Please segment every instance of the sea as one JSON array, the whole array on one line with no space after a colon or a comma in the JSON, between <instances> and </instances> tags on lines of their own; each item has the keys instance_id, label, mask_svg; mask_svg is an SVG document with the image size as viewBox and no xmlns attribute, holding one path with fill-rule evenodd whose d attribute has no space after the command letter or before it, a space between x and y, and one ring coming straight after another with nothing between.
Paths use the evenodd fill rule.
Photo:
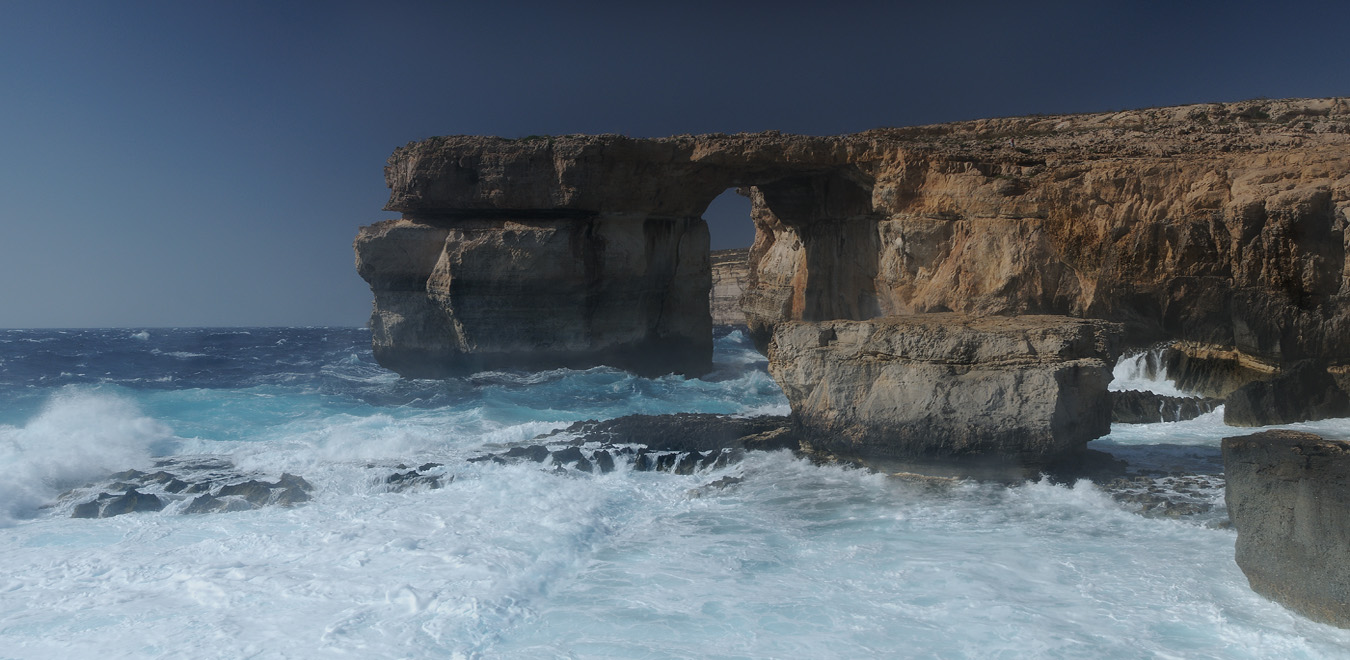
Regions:
<instances>
[{"instance_id":1,"label":"sea","mask_svg":"<svg viewBox=\"0 0 1350 660\"><path fill-rule=\"evenodd\" d=\"M1233 559L1236 534L1225 522L1219 440L1248 430L1222 426L1222 410L1185 422L1115 426L1089 447L1128 461L1139 473L1125 484L1038 479L1007 483L897 476L806 460L786 451L748 453L742 462L687 474L638 471L621 462L613 472L582 473L533 462L477 461L578 421L642 413L707 412L749 416L788 413L787 402L741 329L719 328L715 341L716 370L703 378L640 378L614 368L484 373L447 380L403 380L374 363L368 330L355 328L0 330L0 658L1350 658L1350 632L1307 620L1253 593ZM193 464L264 482L295 474L311 485L308 502L188 514L189 497L170 498L162 510L90 519L71 515L117 472ZM1114 388L1172 388L1132 355L1117 365ZM425 464L441 487L393 488L388 475ZM1350 437L1350 419L1291 425L1332 437ZM1188 506L1157 506L1159 498Z\"/></svg>"}]
</instances>

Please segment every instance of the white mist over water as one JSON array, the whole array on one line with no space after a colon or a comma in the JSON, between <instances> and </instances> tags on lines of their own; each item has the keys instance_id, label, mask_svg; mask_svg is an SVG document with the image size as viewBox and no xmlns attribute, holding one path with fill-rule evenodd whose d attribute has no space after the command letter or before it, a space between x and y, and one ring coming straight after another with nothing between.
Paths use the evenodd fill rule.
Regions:
<instances>
[{"instance_id":1,"label":"white mist over water","mask_svg":"<svg viewBox=\"0 0 1350 660\"><path fill-rule=\"evenodd\" d=\"M167 455L228 455L244 472L301 474L315 486L313 501L294 507L199 515L158 512L96 520L68 519L73 501L38 510L59 492L48 488L0 532L0 658L148 657L667 658L1047 657L1341 658L1350 647L1350 633L1307 621L1252 593L1232 560L1234 533L1197 520L1145 518L1092 484L914 481L797 460L787 453L751 453L742 465L689 476L620 470L610 474L560 476L532 464L467 463L467 459L575 421L638 412L783 410L785 403L739 335L718 339L719 376L706 380L639 379L609 369L485 375L453 382L401 381L372 366L360 331L254 331L252 336L213 335L84 341L109 355L134 342L125 367L91 364L84 372L113 375L52 386L34 403L24 378L2 370L8 396L34 412L0 431L7 465L33 465L20 473L86 479ZM1158 462L1209 462L1227 429L1219 417L1175 424L1121 425L1093 446ZM395 463L442 462L454 478L441 489L389 493L382 480ZM1324 432L1350 432L1350 419L1320 422ZM720 490L705 485L730 474L745 482ZM87 452L82 440L93 437L114 451Z\"/></svg>"},{"instance_id":2,"label":"white mist over water","mask_svg":"<svg viewBox=\"0 0 1350 660\"><path fill-rule=\"evenodd\" d=\"M170 438L170 431L164 424L143 415L134 401L121 396L66 388L54 393L40 414L23 427L0 426L0 462L6 473L0 485L0 526L14 523L15 516L21 516L65 490L114 471L148 464L152 446Z\"/></svg>"},{"instance_id":3,"label":"white mist over water","mask_svg":"<svg viewBox=\"0 0 1350 660\"><path fill-rule=\"evenodd\" d=\"M1147 391L1167 396L1182 397L1197 397L1197 394L1178 389L1173 381L1167 378L1162 363L1162 356L1165 350L1165 346L1158 346L1136 352L1122 355L1113 369L1113 379L1109 386L1111 391L1126 391L1130 390Z\"/></svg>"}]
</instances>

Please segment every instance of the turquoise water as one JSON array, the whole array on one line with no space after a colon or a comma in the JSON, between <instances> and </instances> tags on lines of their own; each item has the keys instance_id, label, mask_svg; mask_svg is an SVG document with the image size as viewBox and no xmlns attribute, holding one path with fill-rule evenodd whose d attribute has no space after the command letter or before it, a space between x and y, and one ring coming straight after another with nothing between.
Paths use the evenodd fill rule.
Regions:
<instances>
[{"instance_id":1,"label":"turquoise water","mask_svg":"<svg viewBox=\"0 0 1350 660\"><path fill-rule=\"evenodd\" d=\"M718 371L704 379L641 379L613 369L485 374L448 381L403 381L373 365L364 329L157 330L0 331L0 557L0 658L110 657L817 658L900 657L977 658L1323 658L1350 654L1350 633L1307 621L1253 594L1232 559L1234 532L1214 526L1215 517L1146 518L1087 480L1072 485L913 481L797 460L787 453L754 453L741 465L696 475L638 472L563 477L530 464L499 465L465 460L581 419L664 412L785 413L787 404L742 334L725 332L716 340ZM315 485L314 500L295 507L199 515L162 511L97 520L69 519L73 502L55 499L66 489L164 456L225 455L244 471L300 474ZM1180 424L1120 425L1093 446L1128 458L1202 473L1211 469L1224 428L1219 414ZM454 479L439 490L389 492L382 479L392 465L440 461ZM1327 435L1350 434L1350 419L1311 425ZM745 480L722 491L704 485L729 474Z\"/></svg>"}]
</instances>

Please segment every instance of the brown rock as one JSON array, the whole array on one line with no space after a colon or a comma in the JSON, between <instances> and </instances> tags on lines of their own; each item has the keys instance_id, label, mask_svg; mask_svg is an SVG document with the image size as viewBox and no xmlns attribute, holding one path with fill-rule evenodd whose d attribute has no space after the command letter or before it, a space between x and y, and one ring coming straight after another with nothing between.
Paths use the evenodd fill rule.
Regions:
<instances>
[{"instance_id":1,"label":"brown rock","mask_svg":"<svg viewBox=\"0 0 1350 660\"><path fill-rule=\"evenodd\" d=\"M744 294L749 271L748 257L749 248L712 251L711 255L712 285L710 293L710 306L713 325L745 325L746 318L741 306L741 299Z\"/></svg>"},{"instance_id":2,"label":"brown rock","mask_svg":"<svg viewBox=\"0 0 1350 660\"><path fill-rule=\"evenodd\" d=\"M1114 361L1113 336L1120 329L1112 324L1053 316L979 317L947 313L857 321L793 322L779 324L771 343L769 370L785 391L804 443L816 452L866 460L989 459L993 464L1034 468L1080 452L1089 440L1109 433L1111 406L1106 390Z\"/></svg>"},{"instance_id":3,"label":"brown rock","mask_svg":"<svg viewBox=\"0 0 1350 660\"><path fill-rule=\"evenodd\" d=\"M709 270L703 211L720 192L735 186L750 194L757 233L741 304L753 337L764 348L776 324L951 311L979 315L1053 314L1123 322L1130 346L1178 339L1272 367L1311 357L1332 365L1350 365L1350 235L1346 230L1350 201L1350 103L1345 99L1293 99L1159 108L1111 113L996 119L826 137L769 133L638 139L609 135L508 140L465 136L434 138L396 149L386 168L390 204L404 218L367 227L357 239L358 269L374 291L373 342L380 362L406 375L437 375L481 368L614 364L650 373L699 373L708 366Z\"/></svg>"}]
</instances>

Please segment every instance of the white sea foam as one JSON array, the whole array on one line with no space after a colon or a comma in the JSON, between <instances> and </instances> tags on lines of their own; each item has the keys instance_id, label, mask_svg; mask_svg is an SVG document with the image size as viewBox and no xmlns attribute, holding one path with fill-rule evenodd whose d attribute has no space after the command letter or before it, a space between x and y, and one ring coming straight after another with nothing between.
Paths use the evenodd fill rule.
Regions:
<instances>
[{"instance_id":1,"label":"white sea foam","mask_svg":"<svg viewBox=\"0 0 1350 660\"><path fill-rule=\"evenodd\" d=\"M5 466L6 474L0 488L0 524L12 523L16 518L31 515L36 507L46 503L63 490L108 473L145 465L153 446L172 439L172 432L167 426L142 414L135 402L121 396L96 390L68 387L55 393L41 412L22 427L0 426L0 463Z\"/></svg>"},{"instance_id":2,"label":"white sea foam","mask_svg":"<svg viewBox=\"0 0 1350 660\"><path fill-rule=\"evenodd\" d=\"M1167 396L1182 397L1195 397L1199 395L1177 388L1173 379L1167 377L1161 358L1165 349L1161 347L1155 347L1150 349L1122 355L1113 369L1113 379L1108 388L1113 391L1124 391L1131 390L1146 391Z\"/></svg>"},{"instance_id":3,"label":"white sea foam","mask_svg":"<svg viewBox=\"0 0 1350 660\"><path fill-rule=\"evenodd\" d=\"M130 335L130 338L143 341L146 341L150 339L150 333L147 331L140 331Z\"/></svg>"},{"instance_id":4,"label":"white sea foam","mask_svg":"<svg viewBox=\"0 0 1350 660\"><path fill-rule=\"evenodd\" d=\"M484 377L480 383L399 381L372 371L369 361L338 352L320 370L276 369L231 386L132 390L113 387L57 390L43 409L21 425L0 427L0 459L38 494L1 483L33 504L7 511L9 526L0 530L0 657L79 657L310 658L808 657L1339 658L1350 645L1350 633L1309 622L1253 594L1232 560L1234 533L1195 521L1144 518L1086 481L1065 485L911 481L794 459L789 453L753 453L733 468L693 476L620 470L604 475L555 475L547 465L466 461L582 419L674 410L782 411L786 403L759 369L719 379L640 379L612 370ZM229 456L242 472L273 478L288 470L314 484L313 500L297 507L202 515L163 511L96 520L69 520L69 505L36 513L57 487L134 466L161 452ZM1093 446L1149 460L1214 464L1219 438L1240 432L1222 425L1221 412L1177 424L1120 425ZM444 488L390 492L385 478L399 463L444 462ZM1296 425L1326 434L1350 433L1350 419ZM707 485L724 476L743 477L740 484Z\"/></svg>"}]
</instances>

